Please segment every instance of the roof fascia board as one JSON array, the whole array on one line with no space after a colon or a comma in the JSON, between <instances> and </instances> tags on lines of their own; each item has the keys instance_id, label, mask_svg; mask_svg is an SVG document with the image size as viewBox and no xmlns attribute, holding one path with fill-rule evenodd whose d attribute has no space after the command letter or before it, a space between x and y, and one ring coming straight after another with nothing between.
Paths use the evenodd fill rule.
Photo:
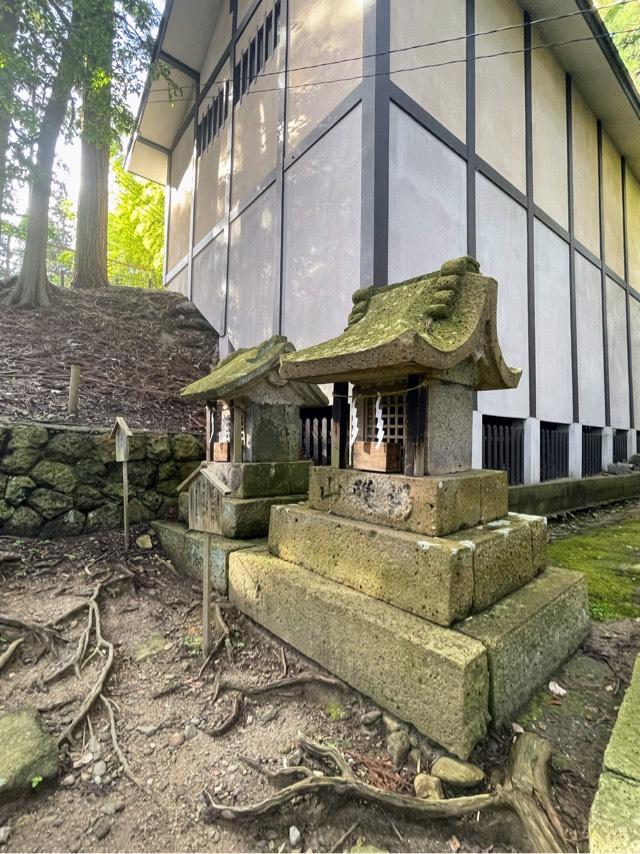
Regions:
<instances>
[{"instance_id":1,"label":"roof fascia board","mask_svg":"<svg viewBox=\"0 0 640 854\"><path fill-rule=\"evenodd\" d=\"M575 0L576 6L583 12L588 13L583 16L601 49L638 118L640 118L640 95L620 55L610 34L591 0Z\"/></svg>"}]
</instances>

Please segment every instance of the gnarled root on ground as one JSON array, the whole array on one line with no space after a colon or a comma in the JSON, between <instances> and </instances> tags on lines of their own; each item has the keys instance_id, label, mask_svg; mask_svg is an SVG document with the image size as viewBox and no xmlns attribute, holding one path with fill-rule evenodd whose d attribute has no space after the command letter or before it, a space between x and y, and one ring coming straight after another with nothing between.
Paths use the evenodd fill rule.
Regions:
<instances>
[{"instance_id":1,"label":"gnarled root on ground","mask_svg":"<svg viewBox=\"0 0 640 854\"><path fill-rule=\"evenodd\" d=\"M286 773L266 772L269 777L276 782L295 776L303 778L258 803L243 806L227 805L215 801L205 788L204 794L208 802L207 819L219 818L228 821L250 820L272 813L293 800L312 794L321 795L326 792L365 801L416 819L451 819L490 808L506 807L516 812L529 836L533 850L541 852L563 852L568 851L559 818L552 803L548 771L551 752L549 743L534 733L525 733L516 738L508 760L504 783L491 792L440 800L425 800L409 795L386 791L370 785L356 777L345 757L334 748L317 743L300 733L299 744L308 756L335 766L339 773L332 776L319 773L305 766L286 769Z\"/></svg>"}]
</instances>

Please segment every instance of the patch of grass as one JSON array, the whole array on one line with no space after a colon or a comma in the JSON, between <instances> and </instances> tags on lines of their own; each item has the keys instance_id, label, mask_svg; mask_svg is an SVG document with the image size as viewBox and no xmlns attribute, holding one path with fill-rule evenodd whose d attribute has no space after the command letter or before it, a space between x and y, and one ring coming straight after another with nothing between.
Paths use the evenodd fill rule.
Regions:
<instances>
[{"instance_id":1,"label":"patch of grass","mask_svg":"<svg viewBox=\"0 0 640 854\"><path fill-rule=\"evenodd\" d=\"M598 621L640 617L640 520L631 521L584 534L556 540L548 546L549 563L585 573L588 587L590 612L593 619Z\"/></svg>"},{"instance_id":2,"label":"patch of grass","mask_svg":"<svg viewBox=\"0 0 640 854\"><path fill-rule=\"evenodd\" d=\"M327 718L334 722L338 722L342 720L346 717L346 711L340 703L335 701L331 701L326 704L324 708L324 712Z\"/></svg>"},{"instance_id":3,"label":"patch of grass","mask_svg":"<svg viewBox=\"0 0 640 854\"><path fill-rule=\"evenodd\" d=\"M187 650L189 655L194 657L202 655L202 647L203 639L201 635L192 634L188 634L183 637L183 643Z\"/></svg>"}]
</instances>

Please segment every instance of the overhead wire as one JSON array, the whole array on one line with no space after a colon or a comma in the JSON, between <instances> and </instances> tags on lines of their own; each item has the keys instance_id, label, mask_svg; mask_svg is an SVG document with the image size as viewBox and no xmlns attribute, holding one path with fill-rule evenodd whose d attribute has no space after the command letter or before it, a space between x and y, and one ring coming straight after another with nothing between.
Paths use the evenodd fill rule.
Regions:
<instances>
[{"instance_id":1,"label":"overhead wire","mask_svg":"<svg viewBox=\"0 0 640 854\"><path fill-rule=\"evenodd\" d=\"M523 28L528 25L522 22L486 30L477 31L383 51L332 60L285 69L289 74L328 67L339 64L350 63L453 43ZM640 2L640 0L619 0L596 8L580 10L530 20L529 26L598 13L602 10ZM155 93L170 92L176 89L183 90L196 88L196 83L151 90ZM634 29L603 33L599 36L588 36L578 40L583 41L629 32L636 32ZM391 72L410 70L418 70L423 67L434 67L455 62L466 62L466 58L441 63L435 66L417 66L416 68L398 69ZM262 72L255 79L284 74L284 69L276 71ZM231 82L231 78L221 78L208 84L209 88ZM541 47L552 47L574 43L577 39L550 45L541 45ZM331 81L318 81L319 83L336 82L351 78L339 78ZM502 53L487 54L486 58L502 55ZM316 83L305 83L301 86L316 85ZM166 102L172 102L177 99L168 98ZM273 87L279 90L283 87ZM478 55L476 59L484 57ZM157 103L163 101L151 101Z\"/></svg>"},{"instance_id":2,"label":"overhead wire","mask_svg":"<svg viewBox=\"0 0 640 854\"><path fill-rule=\"evenodd\" d=\"M279 92L322 85L327 85L344 82L348 82L421 70L443 67L458 64L465 64L469 61L465 58L446 60L435 63L427 63L381 72L364 73L325 80L308 81L298 84L286 84L278 87L248 89L242 94L242 98L252 94L264 94L270 92ZM475 60L487 59L530 52L541 49L546 49L576 44L622 34L640 32L640 26L631 28L551 43L543 43L521 48L484 54L476 55ZM167 103L171 104L194 100L191 96L184 98L177 98L147 99L147 104ZM216 95L205 95L200 102L217 97ZM279 75L285 75L285 69L275 73ZM254 80L260 80L263 75L258 75ZM290 68L287 73L292 73ZM221 82L232 82L229 80Z\"/></svg>"}]
</instances>

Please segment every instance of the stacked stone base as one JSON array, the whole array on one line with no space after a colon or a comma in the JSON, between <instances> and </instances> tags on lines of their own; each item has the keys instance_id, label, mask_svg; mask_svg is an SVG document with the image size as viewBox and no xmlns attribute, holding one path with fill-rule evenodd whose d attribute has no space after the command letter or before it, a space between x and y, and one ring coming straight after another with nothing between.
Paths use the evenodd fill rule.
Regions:
<instances>
[{"instance_id":1,"label":"stacked stone base","mask_svg":"<svg viewBox=\"0 0 640 854\"><path fill-rule=\"evenodd\" d=\"M331 469L312 469L309 504L273 507L268 546L234 553L229 558L229 596L240 610L397 716L412 723L422 733L459 756L466 757L484 735L490 722L505 724L584 638L589 626L585 580L579 574L546 566L546 533L543 519L506 514L506 480L503 473L479 472L436 478L410 478ZM392 524L380 525L383 501Z\"/></svg>"}]
</instances>

